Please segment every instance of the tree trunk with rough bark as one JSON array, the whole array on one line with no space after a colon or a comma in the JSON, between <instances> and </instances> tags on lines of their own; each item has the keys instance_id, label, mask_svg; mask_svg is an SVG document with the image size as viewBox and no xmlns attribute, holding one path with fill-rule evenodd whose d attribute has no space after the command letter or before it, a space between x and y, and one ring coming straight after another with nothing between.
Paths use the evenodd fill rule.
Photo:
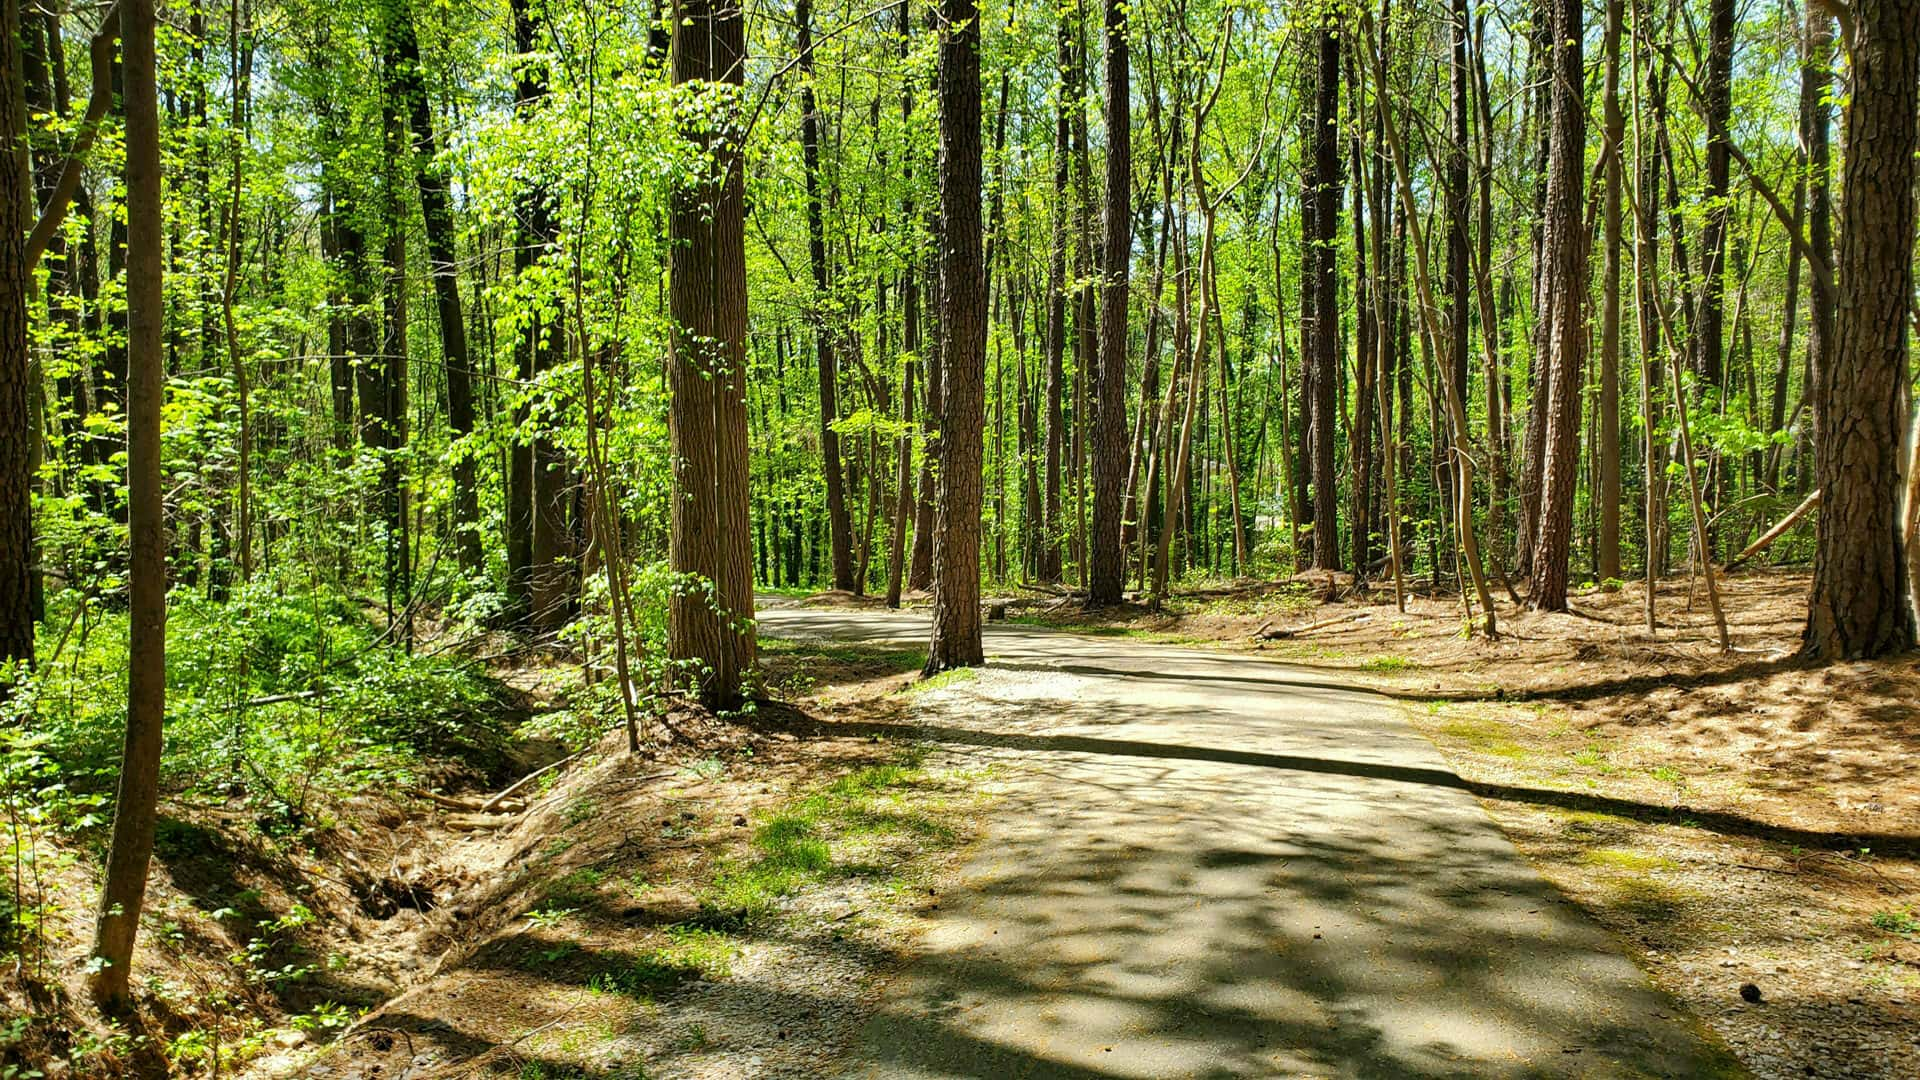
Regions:
<instances>
[{"instance_id":1,"label":"tree trunk with rough bark","mask_svg":"<svg viewBox=\"0 0 1920 1080\"><path fill-rule=\"evenodd\" d=\"M1800 655L1816 661L1871 659L1912 649L1915 635L1899 516L1899 481L1906 423L1902 386L1907 376L1913 247L1916 111L1920 100L1920 5L1900 0L1854 0L1851 99L1847 110L1837 277L1842 283L1832 362L1815 373L1819 489L1822 493L1810 607Z\"/></svg>"},{"instance_id":2,"label":"tree trunk with rough bark","mask_svg":"<svg viewBox=\"0 0 1920 1080\"><path fill-rule=\"evenodd\" d=\"M743 10L739 6L706 0L678 0L674 19L673 84L725 84L730 98L708 110L690 110L685 136L711 156L711 166L682 181L672 195L669 229L672 246L669 303L674 329L669 367L669 433L674 474L668 557L674 572L695 578L703 587L676 592L669 604L669 652L673 659L697 668L688 688L710 709L734 708L742 701L742 683L755 658L745 380L747 319L744 170L736 88L743 85L746 58ZM718 94L704 87L695 94Z\"/></svg>"},{"instance_id":3,"label":"tree trunk with rough bark","mask_svg":"<svg viewBox=\"0 0 1920 1080\"><path fill-rule=\"evenodd\" d=\"M1093 501L1089 548L1089 607L1116 604L1122 599L1126 561L1121 539L1124 489L1128 467L1126 397L1129 279L1131 251L1131 128L1127 6L1124 0L1107 0L1105 19L1105 82L1107 143L1102 304L1092 452Z\"/></svg>"},{"instance_id":4,"label":"tree trunk with rough bark","mask_svg":"<svg viewBox=\"0 0 1920 1080\"><path fill-rule=\"evenodd\" d=\"M1582 212L1586 118L1582 58L1583 8L1580 0L1552 0L1552 48L1547 70L1550 79L1549 168L1541 254L1546 264L1541 295L1545 303L1546 377L1540 400L1545 409L1538 527L1531 561L1530 604L1539 610L1560 611L1567 607L1572 517L1577 476L1578 429L1582 411L1582 384L1587 336L1584 322L1588 272L1586 230Z\"/></svg>"},{"instance_id":5,"label":"tree trunk with rough bark","mask_svg":"<svg viewBox=\"0 0 1920 1080\"><path fill-rule=\"evenodd\" d=\"M980 558L987 304L981 215L982 167L981 92L978 11L974 0L942 0L939 173L941 230L940 259L943 348L942 433L934 559L933 629L924 674L981 664Z\"/></svg>"}]
</instances>

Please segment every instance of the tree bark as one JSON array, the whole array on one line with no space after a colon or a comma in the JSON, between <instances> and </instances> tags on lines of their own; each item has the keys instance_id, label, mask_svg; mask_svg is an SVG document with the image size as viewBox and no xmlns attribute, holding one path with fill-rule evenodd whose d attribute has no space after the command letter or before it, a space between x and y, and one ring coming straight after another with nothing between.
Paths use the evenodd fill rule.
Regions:
<instances>
[{"instance_id":1,"label":"tree bark","mask_svg":"<svg viewBox=\"0 0 1920 1080\"><path fill-rule=\"evenodd\" d=\"M924 674L982 663L980 595L980 534L985 386L986 298L981 210L982 172L981 92L978 13L975 0L942 0L939 91L940 101L941 330L943 338L942 432L934 558L933 630Z\"/></svg>"},{"instance_id":2,"label":"tree bark","mask_svg":"<svg viewBox=\"0 0 1920 1080\"><path fill-rule=\"evenodd\" d=\"M809 262L813 284L809 318L816 344L820 416L819 431L825 486L833 585L836 590L854 589L850 515L845 501L843 465L837 432L832 428L837 416L837 364L834 321L829 316L830 282L819 180L820 115L814 88L815 69L811 22L812 0L797 0L795 8L798 60L801 75L802 147L805 182Z\"/></svg>"},{"instance_id":3,"label":"tree bark","mask_svg":"<svg viewBox=\"0 0 1920 1080\"><path fill-rule=\"evenodd\" d=\"M4 0L4 24L0 30L0 157L0 666L11 662L30 669L34 660L35 621L33 606L34 566L31 492L35 435L30 419L31 372L28 333L28 299L32 275L26 259L26 238L33 221L35 196L25 136L30 125L23 78L20 0Z\"/></svg>"},{"instance_id":4,"label":"tree bark","mask_svg":"<svg viewBox=\"0 0 1920 1080\"><path fill-rule=\"evenodd\" d=\"M1620 536L1621 476L1620 413L1622 222L1622 195L1625 128L1619 97L1620 45L1624 19L1624 0L1607 0L1604 39L1605 68L1603 108L1605 169L1603 202L1604 254L1601 343L1599 373L1596 498L1598 502L1597 570L1603 580L1621 578Z\"/></svg>"},{"instance_id":5,"label":"tree bark","mask_svg":"<svg viewBox=\"0 0 1920 1080\"><path fill-rule=\"evenodd\" d=\"M1125 0L1107 0L1105 19L1105 83L1107 144L1102 302L1092 459L1093 499L1089 557L1089 607L1116 604L1122 599L1126 561L1122 541L1122 516L1128 460L1125 400L1131 246L1131 136L1128 8Z\"/></svg>"},{"instance_id":6,"label":"tree bark","mask_svg":"<svg viewBox=\"0 0 1920 1080\"><path fill-rule=\"evenodd\" d=\"M89 980L91 993L106 1011L125 1011L130 1005L130 970L154 841L165 702L166 542L160 456L161 414L164 389L163 308L164 224L155 53L154 0L121 0L124 81L126 214L128 229L128 338L129 380L127 400L130 574L129 605L128 711L113 825L91 955L97 964Z\"/></svg>"},{"instance_id":7,"label":"tree bark","mask_svg":"<svg viewBox=\"0 0 1920 1080\"><path fill-rule=\"evenodd\" d=\"M1583 8L1580 0L1552 0L1550 76L1549 161L1545 220L1540 251L1546 268L1541 294L1546 303L1544 339L1548 344L1538 535L1534 541L1529 602L1538 610L1566 610L1573 508L1577 476L1577 438L1582 408L1582 375L1587 337L1584 321L1588 271L1586 229L1582 214L1585 135L1584 73L1582 63Z\"/></svg>"},{"instance_id":8,"label":"tree bark","mask_svg":"<svg viewBox=\"0 0 1920 1080\"><path fill-rule=\"evenodd\" d=\"M414 176L423 213L427 254L432 276L447 385L449 430L452 438L453 526L455 552L462 570L471 575L483 567L483 555L474 460L469 451L457 445L476 428L471 363L459 285L455 226L447 176L438 162L441 147L429 109L412 12L406 9L394 21L398 86L405 95L412 138Z\"/></svg>"},{"instance_id":9,"label":"tree bark","mask_svg":"<svg viewBox=\"0 0 1920 1080\"><path fill-rule=\"evenodd\" d=\"M1854 0L1851 99L1846 115L1838 270L1842 288L1832 363L1815 372L1817 471L1822 495L1810 606L1800 654L1819 661L1877 658L1913 648L1915 634L1898 510L1905 423L1903 392L1909 353L1909 305L1913 290L1914 156L1920 77L1920 6L1900 0Z\"/></svg>"},{"instance_id":10,"label":"tree bark","mask_svg":"<svg viewBox=\"0 0 1920 1080\"><path fill-rule=\"evenodd\" d=\"M674 329L669 367L669 433L675 481L670 514L669 560L673 570L700 583L699 588L676 591L669 604L670 657L694 670L691 689L704 705L717 709L737 707L755 656L745 388L747 306L744 231L744 167L737 88L744 84L745 52L744 11L737 5L706 0L677 0L674 20L673 81L677 86L696 85L695 95L721 98L709 108L690 110L683 134L712 159L712 167L695 171L673 191L669 224L672 245L669 304Z\"/></svg>"},{"instance_id":11,"label":"tree bark","mask_svg":"<svg viewBox=\"0 0 1920 1080\"><path fill-rule=\"evenodd\" d=\"M1310 424L1311 464L1314 516L1313 568L1334 571L1342 568L1338 523L1336 440L1341 329L1335 251L1342 194L1338 117L1341 37L1330 21L1317 32L1317 75L1315 83L1313 145L1315 175L1312 243L1317 250L1313 266L1312 350L1307 359L1313 370Z\"/></svg>"}]
</instances>

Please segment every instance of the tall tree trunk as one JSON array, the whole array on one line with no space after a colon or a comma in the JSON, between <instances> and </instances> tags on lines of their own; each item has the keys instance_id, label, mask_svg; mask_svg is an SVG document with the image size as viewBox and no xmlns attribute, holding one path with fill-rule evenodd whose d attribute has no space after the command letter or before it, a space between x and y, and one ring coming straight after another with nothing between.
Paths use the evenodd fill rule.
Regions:
<instances>
[{"instance_id":1,"label":"tall tree trunk","mask_svg":"<svg viewBox=\"0 0 1920 1080\"><path fill-rule=\"evenodd\" d=\"M1705 154L1706 185L1704 195L1706 206L1700 253L1702 281L1695 342L1696 354L1694 371L1704 390L1719 391L1722 405L1729 386L1725 361L1725 328L1730 172L1731 163L1730 140L1732 62L1736 14L1735 0L1710 0L1708 18L1707 65L1704 92L1708 121ZM1724 505L1730 493L1730 463L1715 460L1710 467L1712 511ZM1713 546L1718 546L1718 529L1709 534ZM1699 553L1704 560L1714 557L1712 551Z\"/></svg>"},{"instance_id":2,"label":"tall tree trunk","mask_svg":"<svg viewBox=\"0 0 1920 1080\"><path fill-rule=\"evenodd\" d=\"M978 11L974 0L942 0L939 91L940 103L941 330L943 337L942 433L934 559L935 566L933 627L925 674L982 663L980 595L980 535L985 387L986 296L981 212L982 140Z\"/></svg>"},{"instance_id":3,"label":"tall tree trunk","mask_svg":"<svg viewBox=\"0 0 1920 1080\"><path fill-rule=\"evenodd\" d=\"M1470 201L1468 163L1469 108L1468 77L1468 0L1454 0L1450 19L1451 57L1449 68L1449 109L1450 137L1446 146L1445 195L1447 200L1446 279L1451 317L1447 324L1446 361L1451 367L1451 385L1458 390L1464 407L1469 390L1470 314L1472 287L1470 264ZM1451 501L1471 511L1471 492L1455 493ZM1450 453L1467 454L1474 452L1461 432L1462 443L1453 447ZM1450 462L1441 477L1451 484L1455 468ZM1462 530L1462 524L1456 520L1455 529Z\"/></svg>"},{"instance_id":4,"label":"tall tree trunk","mask_svg":"<svg viewBox=\"0 0 1920 1080\"><path fill-rule=\"evenodd\" d=\"M1073 83L1073 54L1071 12L1063 8L1057 33L1057 66L1059 85L1053 158L1051 217L1052 230L1049 268L1047 336L1045 486L1044 534L1039 577L1044 582L1055 582L1061 577L1062 471L1066 442L1064 403L1068 284L1066 279L1069 232L1068 216L1071 143L1070 109Z\"/></svg>"},{"instance_id":5,"label":"tall tree trunk","mask_svg":"<svg viewBox=\"0 0 1920 1080\"><path fill-rule=\"evenodd\" d=\"M165 702L166 543L160 455L161 413L164 390L163 307L164 224L155 53L155 14L152 0L121 0L129 276L127 285L129 381L127 398L130 574L129 603L128 711L114 819L91 955L96 962L89 980L92 993L105 1010L124 1011L130 1004L131 963L154 841Z\"/></svg>"},{"instance_id":6,"label":"tall tree trunk","mask_svg":"<svg viewBox=\"0 0 1920 1080\"><path fill-rule=\"evenodd\" d=\"M1624 0L1607 0L1604 39L1605 69L1603 107L1605 169L1603 202L1604 256L1597 441L1597 491L1599 527L1597 541L1598 575L1604 580L1622 577L1620 550L1621 463L1620 414L1622 201L1625 128L1619 93L1621 37L1624 19Z\"/></svg>"},{"instance_id":7,"label":"tall tree trunk","mask_svg":"<svg viewBox=\"0 0 1920 1080\"><path fill-rule=\"evenodd\" d=\"M1127 0L1107 0L1105 19L1105 83L1107 142L1102 303L1092 454L1093 502L1089 557L1089 606L1117 604L1122 598L1126 561L1122 541L1122 517L1128 457L1125 405L1131 229L1131 135Z\"/></svg>"},{"instance_id":8,"label":"tall tree trunk","mask_svg":"<svg viewBox=\"0 0 1920 1080\"><path fill-rule=\"evenodd\" d=\"M851 547L851 522L844 495L844 475L838 435L832 426L837 418L837 359L835 349L836 328L828 320L830 282L819 180L820 117L814 88L815 68L811 23L812 0L797 0L795 8L798 58L801 72L802 146L805 180L809 262L814 288L809 318L816 344L820 415L819 429L826 498L834 589L853 590L854 580Z\"/></svg>"},{"instance_id":9,"label":"tall tree trunk","mask_svg":"<svg viewBox=\"0 0 1920 1080\"><path fill-rule=\"evenodd\" d=\"M1907 376L1913 247L1916 112L1920 99L1920 5L1894 0L1854 0L1852 24L1850 102L1846 112L1838 277L1844 284L1832 362L1816 372L1818 475L1822 494L1810 607L1801 653L1810 660L1867 659L1912 649L1915 633L1898 512L1905 423L1903 384Z\"/></svg>"},{"instance_id":10,"label":"tall tree trunk","mask_svg":"<svg viewBox=\"0 0 1920 1080\"><path fill-rule=\"evenodd\" d=\"M1313 242L1317 250L1313 268L1312 351L1308 359L1313 369L1310 434L1314 513L1314 569L1339 570L1342 566L1338 527L1336 432L1341 353L1340 348L1341 327L1337 279L1337 261L1334 256L1342 194L1338 112L1341 37L1330 21L1317 32L1317 77L1315 81L1313 151L1315 166Z\"/></svg>"},{"instance_id":11,"label":"tall tree trunk","mask_svg":"<svg viewBox=\"0 0 1920 1080\"><path fill-rule=\"evenodd\" d=\"M1807 217L1808 239L1812 254L1834 267L1831 182L1831 98L1834 34L1832 17L1817 4L1809 4L1806 22L1806 59L1802 70L1803 140L1806 147L1808 195ZM1823 288L1810 289L1806 376L1804 380L1813 415L1815 459L1825 452L1819 435L1825 401L1815 391L1823 372L1831 366L1836 337L1836 298Z\"/></svg>"},{"instance_id":12,"label":"tall tree trunk","mask_svg":"<svg viewBox=\"0 0 1920 1080\"><path fill-rule=\"evenodd\" d=\"M30 395L36 391L31 373L28 331L28 297L32 273L26 261L26 240L34 219L35 198L26 140L29 122L23 75L20 0L4 0L4 25L0 27L0 129L0 665L12 662L28 668L33 665L36 618L33 608L34 562L31 495L35 436L30 419Z\"/></svg>"},{"instance_id":13,"label":"tall tree trunk","mask_svg":"<svg viewBox=\"0 0 1920 1080\"><path fill-rule=\"evenodd\" d=\"M920 298L918 268L910 257L902 278L902 344L908 359L904 366L902 389L902 429L897 444L896 503L893 516L886 604L891 608L899 608L907 553L905 539L908 522L914 517L912 459L915 398L914 377L920 349ZM913 160L910 146L901 160L902 197L902 228L912 229L917 216L913 196ZM901 0L898 13L899 55L903 61L908 54L911 34L910 0ZM903 129L911 123L914 104L911 80L903 79L901 95L901 120Z\"/></svg>"},{"instance_id":14,"label":"tall tree trunk","mask_svg":"<svg viewBox=\"0 0 1920 1080\"><path fill-rule=\"evenodd\" d=\"M406 65L397 50L401 25L411 26L402 3L390 0L381 9L383 147L382 194L385 321L379 380L380 404L375 422L382 461L380 495L386 527L387 613L390 625L397 619L405 626L401 638L412 648L410 511L403 452L408 438L408 323L406 159L410 148L405 87L399 72Z\"/></svg>"},{"instance_id":15,"label":"tall tree trunk","mask_svg":"<svg viewBox=\"0 0 1920 1080\"><path fill-rule=\"evenodd\" d=\"M1560 611L1567 607L1572 516L1577 475L1577 437L1582 407L1582 376L1587 337L1584 322L1588 269L1582 197L1586 122L1582 41L1584 12L1581 0L1552 0L1549 173L1541 254L1547 265L1543 285L1545 341L1549 344L1543 402L1546 408L1538 531L1532 554L1530 604L1539 610Z\"/></svg>"},{"instance_id":16,"label":"tall tree trunk","mask_svg":"<svg viewBox=\"0 0 1920 1080\"><path fill-rule=\"evenodd\" d=\"M674 20L673 83L710 99L710 108L689 110L685 135L711 157L711 166L683 179L672 194L669 230L672 247L669 302L674 329L669 367L669 431L675 483L671 507L669 558L673 570L704 582L709 589L676 592L669 602L669 651L673 659L698 665L692 690L710 708L735 708L755 656L749 515L745 340L747 328L744 163L737 88L743 85L746 59L744 13L740 6L705 0L677 0ZM707 87L726 85L725 96Z\"/></svg>"},{"instance_id":17,"label":"tall tree trunk","mask_svg":"<svg viewBox=\"0 0 1920 1080\"><path fill-rule=\"evenodd\" d=\"M398 87L405 96L412 139L414 175L423 214L427 255L432 274L447 387L448 422L452 439L453 524L454 546L460 568L469 575L482 569L483 559L474 459L471 452L457 444L476 428L471 363L459 285L455 223L452 215L448 177L438 161L442 145L434 128L426 92L412 11L403 9L394 21Z\"/></svg>"}]
</instances>

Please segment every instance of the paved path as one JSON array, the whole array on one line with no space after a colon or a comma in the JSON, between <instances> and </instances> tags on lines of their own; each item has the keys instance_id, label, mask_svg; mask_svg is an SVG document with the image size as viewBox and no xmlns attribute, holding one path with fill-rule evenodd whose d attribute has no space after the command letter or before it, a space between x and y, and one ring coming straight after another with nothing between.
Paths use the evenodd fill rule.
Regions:
<instances>
[{"instance_id":1,"label":"paved path","mask_svg":"<svg viewBox=\"0 0 1920 1080\"><path fill-rule=\"evenodd\" d=\"M995 804L985 837L906 971L888 988L844 1075L881 1078L1046 1078L1718 1076L1727 1066L1606 935L1529 868L1429 743L1381 696L1328 682L1323 674L1243 655L1177 649L1118 639L994 625L985 641L991 670L933 695L933 739L995 756L1007 794ZM925 618L909 614L778 609L763 613L763 634L875 642L925 642Z\"/></svg>"}]
</instances>

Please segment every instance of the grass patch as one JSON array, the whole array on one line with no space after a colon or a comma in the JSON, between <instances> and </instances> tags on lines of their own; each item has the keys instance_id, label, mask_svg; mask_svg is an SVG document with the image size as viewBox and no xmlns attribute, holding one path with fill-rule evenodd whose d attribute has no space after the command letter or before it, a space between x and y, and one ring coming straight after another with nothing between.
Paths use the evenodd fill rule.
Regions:
<instances>
[{"instance_id":1,"label":"grass patch","mask_svg":"<svg viewBox=\"0 0 1920 1080\"><path fill-rule=\"evenodd\" d=\"M1494 721L1477 718L1453 718L1442 723L1439 730L1443 736L1456 740L1478 751L1510 759L1518 760L1529 756L1529 750L1506 737L1504 726Z\"/></svg>"},{"instance_id":2,"label":"grass patch","mask_svg":"<svg viewBox=\"0 0 1920 1080\"><path fill-rule=\"evenodd\" d=\"M930 692L973 680L979 676L976 668L954 668L939 673L911 684L905 688L904 693Z\"/></svg>"},{"instance_id":3,"label":"grass patch","mask_svg":"<svg viewBox=\"0 0 1920 1080\"><path fill-rule=\"evenodd\" d=\"M582 867L572 871L548 884L544 893L545 906L548 910L561 908L574 909L589 905L597 895L606 875L604 871L591 867Z\"/></svg>"},{"instance_id":4,"label":"grass patch","mask_svg":"<svg viewBox=\"0 0 1920 1080\"><path fill-rule=\"evenodd\" d=\"M1675 869L1677 864L1665 857L1623 848L1600 848L1583 852L1579 861L1588 866L1639 873Z\"/></svg>"},{"instance_id":5,"label":"grass patch","mask_svg":"<svg viewBox=\"0 0 1920 1080\"><path fill-rule=\"evenodd\" d=\"M1374 672L1389 673L1405 671L1415 668L1417 664L1405 657L1389 654L1381 654L1366 659L1359 665L1362 670Z\"/></svg>"},{"instance_id":6,"label":"grass patch","mask_svg":"<svg viewBox=\"0 0 1920 1080\"><path fill-rule=\"evenodd\" d=\"M926 658L925 649L888 647L877 645L768 637L759 637L756 642L759 653L769 657L788 657L811 660L815 658L851 665L882 667L902 671L916 670L924 666Z\"/></svg>"},{"instance_id":7,"label":"grass patch","mask_svg":"<svg viewBox=\"0 0 1920 1080\"><path fill-rule=\"evenodd\" d=\"M688 925L677 925L666 929L666 942L637 954L631 962L595 975L589 983L590 988L603 993L620 993L631 997L646 998L694 980L718 980L726 977L742 948L730 935L714 929Z\"/></svg>"},{"instance_id":8,"label":"grass patch","mask_svg":"<svg viewBox=\"0 0 1920 1080\"><path fill-rule=\"evenodd\" d=\"M861 850L900 842L943 843L952 841L955 833L932 813L938 806L915 810L911 805L931 778L919 763L924 751L915 751L900 762L864 767L839 778L823 789L790 804L755 831L750 856L725 862L699 899L704 923L715 926L738 926L764 915L780 900L810 884L834 877L872 874L899 864L897 855L874 864L859 862Z\"/></svg>"}]
</instances>

